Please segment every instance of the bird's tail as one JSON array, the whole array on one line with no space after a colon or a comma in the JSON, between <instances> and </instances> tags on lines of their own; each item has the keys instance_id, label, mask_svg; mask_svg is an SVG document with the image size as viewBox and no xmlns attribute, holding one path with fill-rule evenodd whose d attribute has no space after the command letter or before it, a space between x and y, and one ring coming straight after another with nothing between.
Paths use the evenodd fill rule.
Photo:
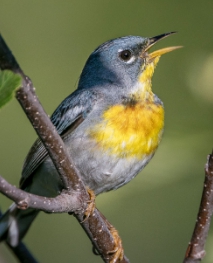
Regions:
<instances>
[{"instance_id":1,"label":"bird's tail","mask_svg":"<svg viewBox=\"0 0 213 263\"><path fill-rule=\"evenodd\" d=\"M23 238L31 224L39 212L39 211L32 209L21 210L17 208L15 204L12 204L12 205L5 214L3 214L0 218L0 241L6 240L10 245L14 247L18 245L19 241Z\"/></svg>"}]
</instances>

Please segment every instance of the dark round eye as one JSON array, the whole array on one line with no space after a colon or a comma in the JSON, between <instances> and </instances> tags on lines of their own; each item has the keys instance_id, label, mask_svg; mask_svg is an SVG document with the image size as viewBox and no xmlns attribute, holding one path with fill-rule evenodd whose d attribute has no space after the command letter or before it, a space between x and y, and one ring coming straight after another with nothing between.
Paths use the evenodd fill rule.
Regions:
<instances>
[{"instance_id":1,"label":"dark round eye","mask_svg":"<svg viewBox=\"0 0 213 263\"><path fill-rule=\"evenodd\" d=\"M132 58L132 54L131 50L124 50L120 52L119 55L122 60L126 62L130 60Z\"/></svg>"}]
</instances>

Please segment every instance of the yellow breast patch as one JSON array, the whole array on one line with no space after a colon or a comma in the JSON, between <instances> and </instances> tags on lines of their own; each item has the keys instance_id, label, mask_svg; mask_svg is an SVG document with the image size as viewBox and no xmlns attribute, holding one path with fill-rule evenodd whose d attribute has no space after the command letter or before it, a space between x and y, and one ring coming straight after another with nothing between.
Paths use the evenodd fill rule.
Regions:
<instances>
[{"instance_id":1,"label":"yellow breast patch","mask_svg":"<svg viewBox=\"0 0 213 263\"><path fill-rule=\"evenodd\" d=\"M164 122L164 110L162 105L152 103L154 102L139 103L139 102L133 105L114 105L104 112L103 116L103 120L89 131L89 135L97 142L98 146L102 148L111 154L121 157L132 157L143 158L144 155L148 155L155 151L160 141L162 133Z\"/></svg>"}]
</instances>

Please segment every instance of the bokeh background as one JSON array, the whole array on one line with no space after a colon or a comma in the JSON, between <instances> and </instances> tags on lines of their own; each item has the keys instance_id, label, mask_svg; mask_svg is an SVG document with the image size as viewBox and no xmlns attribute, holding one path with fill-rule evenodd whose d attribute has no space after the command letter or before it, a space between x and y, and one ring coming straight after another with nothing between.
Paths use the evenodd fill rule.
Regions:
<instances>
[{"instance_id":1,"label":"bokeh background","mask_svg":"<svg viewBox=\"0 0 213 263\"><path fill-rule=\"evenodd\" d=\"M100 44L109 39L126 35L154 36L165 32L178 31L178 33L160 42L154 49L174 45L183 45L184 48L163 56L155 72L153 80L153 90L164 101L166 114L164 138L154 158L141 174L126 186L116 191L101 195L97 199L97 206L118 230L122 238L126 254L132 262L165 263L181 263L192 232L201 196L204 177L204 166L207 154L211 152L213 143L213 0L200 1L170 0L129 1L125 0L57 1L23 1L1 0L0 15L0 30L24 71L32 78L37 93L46 111L51 114L60 102L76 88L80 73L89 54ZM89 240L75 219L65 214L51 215L41 213L31 228L24 240L40 262L101 262L100 258L92 254L92 248ZM31 145L36 138L35 133L24 114L17 101L13 101L0 111L0 174L13 184L18 185L23 161ZM213 232L211 229L206 247L207 253L203 263L213 262ZM0 263L16 262L4 244L0 244ZM3 212L10 205L11 201L0 195L0 205Z\"/></svg>"}]
</instances>

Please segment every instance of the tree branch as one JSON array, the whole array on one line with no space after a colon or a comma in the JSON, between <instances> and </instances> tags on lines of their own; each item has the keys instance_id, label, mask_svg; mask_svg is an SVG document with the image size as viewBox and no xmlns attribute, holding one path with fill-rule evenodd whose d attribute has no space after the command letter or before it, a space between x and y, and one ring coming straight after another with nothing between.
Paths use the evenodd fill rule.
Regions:
<instances>
[{"instance_id":1,"label":"tree branch","mask_svg":"<svg viewBox=\"0 0 213 263\"><path fill-rule=\"evenodd\" d=\"M94 212L87 220L83 222L84 214L89 198L88 194L82 181L79 172L73 164L71 157L67 153L63 142L41 105L35 93L33 85L31 81L24 73L19 66L11 52L0 34L0 67L2 70L9 69L16 73L20 74L23 78L23 86L17 91L16 96L18 100L38 135L48 152L57 170L66 190L66 194L75 195L78 191L83 205L81 210L75 211L75 216L87 234L104 261L107 263L113 261L113 253L108 253L114 250L114 240L109 230L105 221L96 208ZM125 263L129 262L125 255L121 263ZM80 197L77 194L76 200Z\"/></svg>"},{"instance_id":2,"label":"tree branch","mask_svg":"<svg viewBox=\"0 0 213 263\"><path fill-rule=\"evenodd\" d=\"M211 219L213 212L213 153L208 156L207 162L205 168L205 177L203 191L199 210L194 230L192 237L187 249L185 257L183 262L186 263L195 263L199 262L204 258L205 254L205 250L204 248L209 230Z\"/></svg>"},{"instance_id":3,"label":"tree branch","mask_svg":"<svg viewBox=\"0 0 213 263\"><path fill-rule=\"evenodd\" d=\"M71 194L67 194L66 191L62 191L62 193L54 198L49 198L32 194L18 188L8 183L4 178L0 176L0 192L15 202L18 208L24 210L28 208L35 208L33 209L41 210L45 212L54 213L74 212L79 210L82 209L82 204L80 196L80 193L78 192L73 191Z\"/></svg>"}]
</instances>

